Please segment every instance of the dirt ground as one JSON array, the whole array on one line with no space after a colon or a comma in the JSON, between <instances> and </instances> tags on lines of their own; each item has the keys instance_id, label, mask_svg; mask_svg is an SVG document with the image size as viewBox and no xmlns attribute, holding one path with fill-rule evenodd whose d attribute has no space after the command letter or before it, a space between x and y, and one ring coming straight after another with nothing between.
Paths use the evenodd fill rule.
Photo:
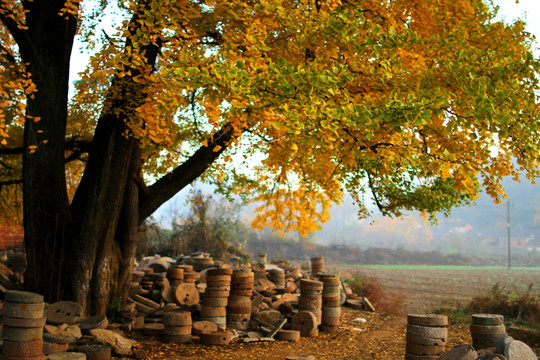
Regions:
<instances>
[{"instance_id":1,"label":"dirt ground","mask_svg":"<svg viewBox=\"0 0 540 360\"><path fill-rule=\"evenodd\" d=\"M195 344L164 344L158 339L139 336L138 348L145 349L149 359L237 359L282 360L288 355L312 355L317 359L395 360L404 358L407 313L428 313L442 304L453 305L464 303L479 293L485 293L497 282L509 289L525 289L529 283L540 284L540 272L516 271L475 271L463 270L450 272L445 270L386 270L362 268L358 270L371 277L376 277L389 293L401 295L405 298L404 308L401 314L387 314L380 312L373 313L343 308L342 319L342 326L337 334L322 334L315 338L304 338L294 343L284 342L243 344L239 338L226 346L207 346ZM464 325L453 325L449 326L448 350L454 346L471 342L468 326ZM361 317L367 320L364 324L354 323L353 319Z\"/></svg>"}]
</instances>

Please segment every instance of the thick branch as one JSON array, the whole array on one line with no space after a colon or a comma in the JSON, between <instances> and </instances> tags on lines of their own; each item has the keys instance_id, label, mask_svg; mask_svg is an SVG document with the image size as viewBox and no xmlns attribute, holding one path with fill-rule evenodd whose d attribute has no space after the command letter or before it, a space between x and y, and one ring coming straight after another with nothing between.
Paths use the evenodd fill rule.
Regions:
<instances>
[{"instance_id":1,"label":"thick branch","mask_svg":"<svg viewBox=\"0 0 540 360\"><path fill-rule=\"evenodd\" d=\"M204 173L228 146L234 134L234 128L230 125L226 125L213 136L213 141L206 146L202 146L186 161L171 172L163 177L151 186L147 188L147 196L141 199L139 210L139 224L143 221L165 202ZM218 146L222 147L217 151L213 150Z\"/></svg>"},{"instance_id":2,"label":"thick branch","mask_svg":"<svg viewBox=\"0 0 540 360\"><path fill-rule=\"evenodd\" d=\"M20 47L26 45L26 41L23 30L20 29L18 24L16 20L15 14L10 10L5 8L5 5L0 5L0 21L4 24L15 40Z\"/></svg>"}]
</instances>

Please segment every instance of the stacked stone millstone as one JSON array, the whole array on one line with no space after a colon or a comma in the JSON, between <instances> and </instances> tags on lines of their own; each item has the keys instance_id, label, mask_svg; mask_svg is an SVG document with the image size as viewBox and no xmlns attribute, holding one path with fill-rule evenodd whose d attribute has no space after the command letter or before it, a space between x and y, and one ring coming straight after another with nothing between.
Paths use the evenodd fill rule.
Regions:
<instances>
[{"instance_id":1,"label":"stacked stone millstone","mask_svg":"<svg viewBox=\"0 0 540 360\"><path fill-rule=\"evenodd\" d=\"M228 328L244 331L248 329L251 316L252 308L251 297L253 293L254 283L254 273L249 269L239 269L233 271L231 281L231 292L227 306L227 324Z\"/></svg>"},{"instance_id":2,"label":"stacked stone millstone","mask_svg":"<svg viewBox=\"0 0 540 360\"><path fill-rule=\"evenodd\" d=\"M154 272L153 268L149 267L143 267L138 269L138 271L144 272L144 276L141 278L140 282L140 286L142 290L141 292L144 294L150 292L153 285L153 279L151 276Z\"/></svg>"},{"instance_id":3,"label":"stacked stone millstone","mask_svg":"<svg viewBox=\"0 0 540 360\"><path fill-rule=\"evenodd\" d=\"M497 342L507 337L505 325L503 323L504 319L503 315L493 314L472 314L472 323L470 326L471 335L473 343L473 347L477 350L496 346Z\"/></svg>"},{"instance_id":4,"label":"stacked stone millstone","mask_svg":"<svg viewBox=\"0 0 540 360\"><path fill-rule=\"evenodd\" d=\"M272 269L268 271L268 278L271 282L275 284L276 288L281 290L285 289L286 285L285 278L285 271L282 269Z\"/></svg>"},{"instance_id":5,"label":"stacked stone millstone","mask_svg":"<svg viewBox=\"0 0 540 360\"><path fill-rule=\"evenodd\" d=\"M335 275L320 274L320 279L323 283L322 300L322 314L320 330L324 332L334 333L337 332L340 322L341 311L340 302L340 290L341 282L339 277Z\"/></svg>"},{"instance_id":6,"label":"stacked stone millstone","mask_svg":"<svg viewBox=\"0 0 540 360\"><path fill-rule=\"evenodd\" d=\"M317 319L317 325L320 325L322 322L322 299L323 283L317 280L301 279L300 282L300 296L298 300L298 307L299 311L303 310L308 311L314 314Z\"/></svg>"},{"instance_id":7,"label":"stacked stone millstone","mask_svg":"<svg viewBox=\"0 0 540 360\"><path fill-rule=\"evenodd\" d=\"M196 272L200 272L213 266L214 266L214 261L212 257L206 256L203 256L199 257L194 257L191 259L193 267L193 268Z\"/></svg>"},{"instance_id":8,"label":"stacked stone millstone","mask_svg":"<svg viewBox=\"0 0 540 360\"><path fill-rule=\"evenodd\" d=\"M134 270L136 271L133 271L132 276L129 292L129 296L131 296L136 294L140 294L142 289L140 284L145 274L143 271Z\"/></svg>"},{"instance_id":9,"label":"stacked stone millstone","mask_svg":"<svg viewBox=\"0 0 540 360\"><path fill-rule=\"evenodd\" d=\"M166 278L166 272L155 272L154 268L154 273L150 275L150 279L151 278L153 282L150 295L151 299L158 303L161 301L162 295L163 290L165 286L169 286L168 280Z\"/></svg>"},{"instance_id":10,"label":"stacked stone millstone","mask_svg":"<svg viewBox=\"0 0 540 360\"><path fill-rule=\"evenodd\" d=\"M5 294L1 320L3 325L2 335L3 343L2 352L0 359L5 360L31 359L38 360L45 359L43 352L43 328L45 324L43 295L28 292L8 290Z\"/></svg>"},{"instance_id":11,"label":"stacked stone millstone","mask_svg":"<svg viewBox=\"0 0 540 360\"><path fill-rule=\"evenodd\" d=\"M318 273L325 273L324 257L313 257L315 258L311 258L311 272L313 276L317 276Z\"/></svg>"},{"instance_id":12,"label":"stacked stone millstone","mask_svg":"<svg viewBox=\"0 0 540 360\"><path fill-rule=\"evenodd\" d=\"M167 268L167 274L166 276L169 282L170 286L174 289L179 285L183 283L184 279L184 269L180 267L176 266L172 267Z\"/></svg>"},{"instance_id":13,"label":"stacked stone millstone","mask_svg":"<svg viewBox=\"0 0 540 360\"><path fill-rule=\"evenodd\" d=\"M447 316L441 315L413 315L411 314L407 316L408 323L407 327L405 360L434 360L438 359L440 355L444 353L447 340L447 332L448 320Z\"/></svg>"},{"instance_id":14,"label":"stacked stone millstone","mask_svg":"<svg viewBox=\"0 0 540 360\"><path fill-rule=\"evenodd\" d=\"M232 269L228 268L215 268L213 269L208 269L206 273L206 291L202 294L201 311L201 319L216 324L218 328L223 330L226 328L227 320L227 305L231 287L231 281Z\"/></svg>"},{"instance_id":15,"label":"stacked stone millstone","mask_svg":"<svg viewBox=\"0 0 540 360\"><path fill-rule=\"evenodd\" d=\"M194 283L200 278L200 274L197 272L193 270L193 266L191 265L178 265L177 267L184 270L183 281L185 283Z\"/></svg>"},{"instance_id":16,"label":"stacked stone millstone","mask_svg":"<svg viewBox=\"0 0 540 360\"><path fill-rule=\"evenodd\" d=\"M166 341L178 343L189 343L192 339L192 322L191 313L187 311L172 311L164 314L163 317L164 333L165 337L164 338Z\"/></svg>"},{"instance_id":17,"label":"stacked stone millstone","mask_svg":"<svg viewBox=\"0 0 540 360\"><path fill-rule=\"evenodd\" d=\"M254 278L256 282L258 280L261 279L267 279L266 274L266 265L261 263L257 263L252 265L252 270L254 274Z\"/></svg>"}]
</instances>

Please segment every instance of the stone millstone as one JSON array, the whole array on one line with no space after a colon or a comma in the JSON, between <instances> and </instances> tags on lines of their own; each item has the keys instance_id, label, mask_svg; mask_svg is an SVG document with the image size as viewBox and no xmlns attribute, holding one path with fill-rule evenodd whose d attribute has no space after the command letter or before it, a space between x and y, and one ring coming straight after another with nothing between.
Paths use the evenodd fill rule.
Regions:
<instances>
[{"instance_id":1,"label":"stone millstone","mask_svg":"<svg viewBox=\"0 0 540 360\"><path fill-rule=\"evenodd\" d=\"M316 316L312 312L306 311L299 311L292 319L291 326L293 330L299 331L302 337L312 337L318 335L318 320Z\"/></svg>"},{"instance_id":2,"label":"stone millstone","mask_svg":"<svg viewBox=\"0 0 540 360\"><path fill-rule=\"evenodd\" d=\"M13 318L4 316L3 315L0 319L0 323L3 325L7 326L25 328L30 328L43 327L46 323L46 318L36 319Z\"/></svg>"},{"instance_id":3,"label":"stone millstone","mask_svg":"<svg viewBox=\"0 0 540 360\"><path fill-rule=\"evenodd\" d=\"M347 299L344 305L350 308L358 310L362 310L364 309L364 305L362 302L362 301L354 299Z\"/></svg>"},{"instance_id":4,"label":"stone millstone","mask_svg":"<svg viewBox=\"0 0 540 360\"><path fill-rule=\"evenodd\" d=\"M23 328L19 327L3 326L2 331L2 340L23 341L37 341L43 339L43 328L39 327L31 328Z\"/></svg>"},{"instance_id":5,"label":"stone millstone","mask_svg":"<svg viewBox=\"0 0 540 360\"><path fill-rule=\"evenodd\" d=\"M423 345L432 345L445 346L446 344L446 339L442 339L425 337L417 335L410 334L406 334L406 342L411 343Z\"/></svg>"},{"instance_id":6,"label":"stone millstone","mask_svg":"<svg viewBox=\"0 0 540 360\"><path fill-rule=\"evenodd\" d=\"M8 356L27 357L33 357L43 355L43 340L29 341L19 341L3 340L2 354Z\"/></svg>"},{"instance_id":7,"label":"stone millstone","mask_svg":"<svg viewBox=\"0 0 540 360\"><path fill-rule=\"evenodd\" d=\"M74 324L79 320L83 310L81 305L75 302L69 301L61 301L51 304L48 308L46 314L47 319L47 323L55 325L60 325L65 323L70 325Z\"/></svg>"},{"instance_id":8,"label":"stone millstone","mask_svg":"<svg viewBox=\"0 0 540 360\"><path fill-rule=\"evenodd\" d=\"M44 299L43 295L38 294L30 292L21 291L15 290L7 290L4 296L4 302L21 303L30 304L34 304L43 303Z\"/></svg>"},{"instance_id":9,"label":"stone millstone","mask_svg":"<svg viewBox=\"0 0 540 360\"><path fill-rule=\"evenodd\" d=\"M62 353L58 353L49 355L47 358L49 360L86 360L86 356L84 353L76 352L64 352Z\"/></svg>"},{"instance_id":10,"label":"stone millstone","mask_svg":"<svg viewBox=\"0 0 540 360\"><path fill-rule=\"evenodd\" d=\"M538 360L537 356L534 353L530 347L524 343L520 341L514 340L506 345L504 352L504 356L509 360Z\"/></svg>"},{"instance_id":11,"label":"stone millstone","mask_svg":"<svg viewBox=\"0 0 540 360\"><path fill-rule=\"evenodd\" d=\"M422 326L439 327L443 327L448 326L448 317L444 315L438 315L432 314L424 315L410 314L406 316L408 324L418 325Z\"/></svg>"},{"instance_id":12,"label":"stone millstone","mask_svg":"<svg viewBox=\"0 0 540 360\"><path fill-rule=\"evenodd\" d=\"M472 314L472 322L473 324L490 326L499 325L503 324L504 319L503 315L493 314Z\"/></svg>"},{"instance_id":13,"label":"stone millstone","mask_svg":"<svg viewBox=\"0 0 540 360\"><path fill-rule=\"evenodd\" d=\"M112 349L110 345L104 344L82 344L84 345L79 345L75 347L75 351L85 354L88 360L109 360L112 355Z\"/></svg>"},{"instance_id":14,"label":"stone millstone","mask_svg":"<svg viewBox=\"0 0 540 360\"><path fill-rule=\"evenodd\" d=\"M472 335L493 335L506 334L506 329L504 325L492 325L494 326L483 325L471 324L470 326L470 330Z\"/></svg>"},{"instance_id":15,"label":"stone millstone","mask_svg":"<svg viewBox=\"0 0 540 360\"><path fill-rule=\"evenodd\" d=\"M278 340L287 341L298 341L300 338L300 331L296 330L279 330L276 334L276 336L275 336Z\"/></svg>"},{"instance_id":16,"label":"stone millstone","mask_svg":"<svg viewBox=\"0 0 540 360\"><path fill-rule=\"evenodd\" d=\"M106 315L101 314L103 315L96 315L83 320L79 323L79 327L83 332L88 331L92 329L106 329L109 323L107 318Z\"/></svg>"},{"instance_id":17,"label":"stone millstone","mask_svg":"<svg viewBox=\"0 0 540 360\"><path fill-rule=\"evenodd\" d=\"M191 306L199 303L199 293L197 289L194 284L190 283L183 283L176 288L175 295L175 301L178 305L182 305Z\"/></svg>"},{"instance_id":18,"label":"stone millstone","mask_svg":"<svg viewBox=\"0 0 540 360\"><path fill-rule=\"evenodd\" d=\"M438 360L476 360L478 356L477 352L474 349L471 345L460 345L453 348L453 349L439 357Z\"/></svg>"},{"instance_id":19,"label":"stone millstone","mask_svg":"<svg viewBox=\"0 0 540 360\"><path fill-rule=\"evenodd\" d=\"M446 339L448 331L446 327L429 327L409 324L407 326L407 333L410 334L417 335L425 337Z\"/></svg>"},{"instance_id":20,"label":"stone millstone","mask_svg":"<svg viewBox=\"0 0 540 360\"><path fill-rule=\"evenodd\" d=\"M198 321L194 323L193 324L192 329L192 333L195 335L199 335L206 332L209 333L215 332L218 330L218 326L215 324L211 322L207 321Z\"/></svg>"},{"instance_id":21,"label":"stone millstone","mask_svg":"<svg viewBox=\"0 0 540 360\"><path fill-rule=\"evenodd\" d=\"M288 355L284 358L287 360L315 360L315 357L310 355Z\"/></svg>"},{"instance_id":22,"label":"stone millstone","mask_svg":"<svg viewBox=\"0 0 540 360\"><path fill-rule=\"evenodd\" d=\"M406 352L411 354L424 355L430 355L428 356L436 355L440 355L444 353L445 351L445 346L443 345L424 345L407 342L406 345Z\"/></svg>"},{"instance_id":23,"label":"stone millstone","mask_svg":"<svg viewBox=\"0 0 540 360\"><path fill-rule=\"evenodd\" d=\"M476 359L479 360L508 360L503 355L499 354L482 354Z\"/></svg>"},{"instance_id":24,"label":"stone millstone","mask_svg":"<svg viewBox=\"0 0 540 360\"><path fill-rule=\"evenodd\" d=\"M169 312L164 314L163 317L163 322L164 326L191 326L192 322L191 313L187 311L172 311L174 312Z\"/></svg>"},{"instance_id":25,"label":"stone millstone","mask_svg":"<svg viewBox=\"0 0 540 360\"><path fill-rule=\"evenodd\" d=\"M39 319L44 317L45 311L45 304L43 303L32 304L18 303L8 302L4 302L2 310L2 316L5 317L17 318L28 319Z\"/></svg>"},{"instance_id":26,"label":"stone millstone","mask_svg":"<svg viewBox=\"0 0 540 360\"><path fill-rule=\"evenodd\" d=\"M201 344L210 345L226 345L230 343L232 338L232 334L230 332L224 331L217 331L219 332L208 333L204 333L200 334L200 342Z\"/></svg>"}]
</instances>

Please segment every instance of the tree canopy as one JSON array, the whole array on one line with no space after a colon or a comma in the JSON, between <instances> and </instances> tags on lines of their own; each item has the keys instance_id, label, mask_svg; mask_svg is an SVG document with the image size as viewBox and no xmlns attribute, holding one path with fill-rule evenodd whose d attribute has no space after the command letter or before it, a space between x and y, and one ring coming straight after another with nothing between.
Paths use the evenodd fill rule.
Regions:
<instances>
[{"instance_id":1,"label":"tree canopy","mask_svg":"<svg viewBox=\"0 0 540 360\"><path fill-rule=\"evenodd\" d=\"M370 213L363 200L369 193L384 214L395 215L413 208L431 215L471 201L482 187L497 200L504 194L500 179L523 170L532 181L539 173L539 123L537 97L539 63L531 51L533 40L520 21L508 24L495 20L496 8L482 0L312 0L292 1L270 0L186 0L92 1L72 0L43 2L6 0L0 4L0 155L0 179L2 200L3 215L14 217L10 210L24 198L25 229L45 212L83 238L99 218L110 217L114 230L104 228L100 236L118 236L117 223L133 229L170 197L197 178L216 183L221 191L240 195L261 204L254 225L308 233L328 218L328 207L348 192L358 201L360 217ZM90 64L75 87L75 95L68 101L68 72L75 35L92 54ZM115 30L99 28L102 15L114 13L107 18ZM136 204L137 213L126 210L127 204ZM111 216L110 207L118 209L118 216ZM125 200L136 192L136 201Z\"/></svg>"}]
</instances>

